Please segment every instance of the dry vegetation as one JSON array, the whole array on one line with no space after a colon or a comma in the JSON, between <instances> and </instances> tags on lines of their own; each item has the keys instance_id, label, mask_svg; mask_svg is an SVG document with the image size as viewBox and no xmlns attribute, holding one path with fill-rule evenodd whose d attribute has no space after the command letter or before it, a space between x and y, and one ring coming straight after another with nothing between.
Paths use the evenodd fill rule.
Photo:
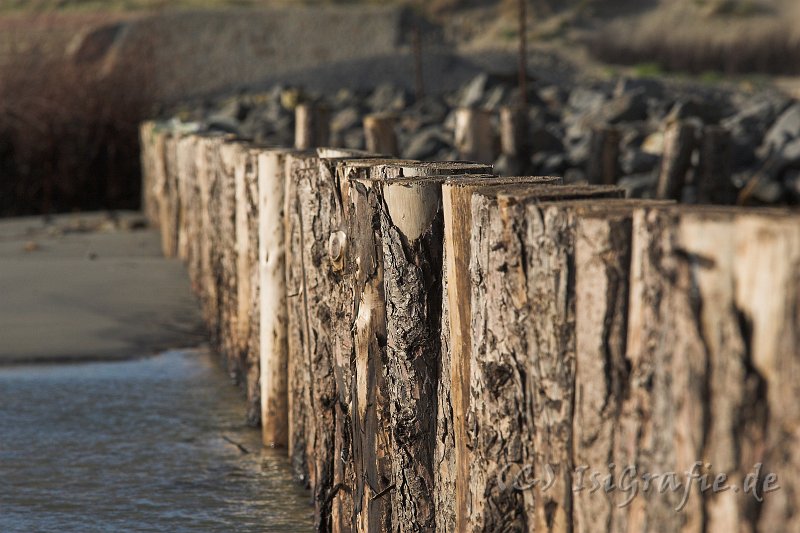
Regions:
<instances>
[{"instance_id":1,"label":"dry vegetation","mask_svg":"<svg viewBox=\"0 0 800 533\"><path fill-rule=\"evenodd\" d=\"M109 73L92 63L82 64L29 50L6 57L0 79L0 215L17 215L39 212L67 211L76 209L129 208L138 206L139 191L138 139L137 124L149 114L151 103L148 96L148 74L145 64L122 61Z\"/></svg>"}]
</instances>

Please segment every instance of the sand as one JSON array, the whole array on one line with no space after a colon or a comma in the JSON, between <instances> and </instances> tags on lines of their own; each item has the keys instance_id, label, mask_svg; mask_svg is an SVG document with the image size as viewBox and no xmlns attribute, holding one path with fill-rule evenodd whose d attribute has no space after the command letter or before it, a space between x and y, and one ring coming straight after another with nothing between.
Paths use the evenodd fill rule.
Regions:
<instances>
[{"instance_id":1,"label":"sand","mask_svg":"<svg viewBox=\"0 0 800 533\"><path fill-rule=\"evenodd\" d=\"M114 217L101 213L57 216L48 221L41 217L35 217L0 220L0 364L66 361L109 360L147 356L167 349L197 346L205 341L198 303L192 293L186 272L180 261L162 258L157 231L144 227L144 220L139 213L123 212Z\"/></svg>"}]
</instances>

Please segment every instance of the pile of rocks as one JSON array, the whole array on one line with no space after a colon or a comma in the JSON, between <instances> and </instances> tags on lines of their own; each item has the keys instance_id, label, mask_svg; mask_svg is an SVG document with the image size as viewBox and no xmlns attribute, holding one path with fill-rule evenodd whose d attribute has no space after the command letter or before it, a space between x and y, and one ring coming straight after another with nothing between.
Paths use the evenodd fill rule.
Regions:
<instances>
[{"instance_id":1,"label":"pile of rocks","mask_svg":"<svg viewBox=\"0 0 800 533\"><path fill-rule=\"evenodd\" d=\"M418 99L402 88L384 84L367 93L343 89L333 95L314 94L295 87L278 86L263 92L251 92L184 105L176 114L182 121L200 122L202 129L220 130L267 145L293 146L295 107L305 101L327 107L330 146L365 149L364 116L375 113L395 114L398 156L409 159L430 160L455 160L466 156L458 150L455 133L458 109L469 108L489 111L493 142L491 162L500 174L564 175L566 182L598 182L592 170L598 133L613 131L611 157L614 180L635 197L656 197L665 144L665 131L675 123L689 127L690 136L686 168L673 198L687 202L704 201L696 195L704 133L710 127L725 134L725 145L716 149L725 168L719 170L733 192L723 201L769 204L793 204L800 201L800 103L772 88L745 91L737 88L669 82L653 79L630 79L585 81L575 84L531 83L522 115L525 132L523 158L512 161L502 152L499 131L500 110L505 107L519 109L519 93L512 78L481 74L455 92L431 95Z\"/></svg>"}]
</instances>

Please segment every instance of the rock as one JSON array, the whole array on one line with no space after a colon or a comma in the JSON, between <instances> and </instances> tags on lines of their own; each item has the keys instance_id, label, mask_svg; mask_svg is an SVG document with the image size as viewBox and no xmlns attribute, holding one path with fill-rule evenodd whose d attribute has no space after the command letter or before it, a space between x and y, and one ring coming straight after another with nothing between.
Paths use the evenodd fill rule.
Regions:
<instances>
[{"instance_id":1,"label":"rock","mask_svg":"<svg viewBox=\"0 0 800 533\"><path fill-rule=\"evenodd\" d=\"M800 102L792 105L780 115L773 125L769 128L757 153L762 158L778 151L788 142L800 136Z\"/></svg>"},{"instance_id":2,"label":"rock","mask_svg":"<svg viewBox=\"0 0 800 533\"><path fill-rule=\"evenodd\" d=\"M587 183L586 173L582 169L575 167L570 167L565 170L563 177L565 184L572 184Z\"/></svg>"},{"instance_id":3,"label":"rock","mask_svg":"<svg viewBox=\"0 0 800 533\"><path fill-rule=\"evenodd\" d=\"M493 166L495 173L502 176L518 176L523 174L523 163L520 158L502 153L499 158L495 162Z\"/></svg>"},{"instance_id":4,"label":"rock","mask_svg":"<svg viewBox=\"0 0 800 533\"><path fill-rule=\"evenodd\" d=\"M660 156L632 147L630 147L624 150L620 158L620 167L625 175L630 175L646 173L651 171L660 163Z\"/></svg>"},{"instance_id":5,"label":"rock","mask_svg":"<svg viewBox=\"0 0 800 533\"><path fill-rule=\"evenodd\" d=\"M395 111L402 111L406 106L406 96L405 91L391 84L382 84L376 88L374 92L367 98L366 103L369 108L374 112Z\"/></svg>"},{"instance_id":6,"label":"rock","mask_svg":"<svg viewBox=\"0 0 800 533\"><path fill-rule=\"evenodd\" d=\"M633 198L654 198L658 177L657 172L648 172L646 173L639 173L624 177L618 181L617 185L626 190L626 197Z\"/></svg>"},{"instance_id":7,"label":"rock","mask_svg":"<svg viewBox=\"0 0 800 533\"><path fill-rule=\"evenodd\" d=\"M560 110L564 105L566 103L569 96L568 92L563 88L556 85L553 85L545 87L538 90L539 99L541 99L549 109L556 110Z\"/></svg>"},{"instance_id":8,"label":"rock","mask_svg":"<svg viewBox=\"0 0 800 533\"><path fill-rule=\"evenodd\" d=\"M756 199L763 203L770 204L778 203L783 196L783 187L781 183L767 179L761 179L755 185L750 195L751 197Z\"/></svg>"},{"instance_id":9,"label":"rock","mask_svg":"<svg viewBox=\"0 0 800 533\"><path fill-rule=\"evenodd\" d=\"M647 99L662 99L664 96L664 87L662 82L658 80L649 78L633 78L622 77L618 81L614 89L614 96L619 97L632 92L642 93Z\"/></svg>"},{"instance_id":10,"label":"rock","mask_svg":"<svg viewBox=\"0 0 800 533\"><path fill-rule=\"evenodd\" d=\"M678 99L672 106L666 117L667 122L690 119L691 118L699 119L704 124L718 124L722 116L722 109L719 103L709 99L700 100L692 97Z\"/></svg>"},{"instance_id":11,"label":"rock","mask_svg":"<svg viewBox=\"0 0 800 533\"><path fill-rule=\"evenodd\" d=\"M345 148L356 150L364 150L366 145L364 132L362 128L361 128L351 130L344 134L342 143Z\"/></svg>"},{"instance_id":12,"label":"rock","mask_svg":"<svg viewBox=\"0 0 800 533\"><path fill-rule=\"evenodd\" d=\"M342 132L361 125L362 117L357 107L353 106L351 107L347 107L335 113L332 118L330 124L331 133Z\"/></svg>"},{"instance_id":13,"label":"rock","mask_svg":"<svg viewBox=\"0 0 800 533\"><path fill-rule=\"evenodd\" d=\"M567 158L565 154L560 152L539 152L532 155L531 162L539 174L546 175L562 175L567 167Z\"/></svg>"},{"instance_id":14,"label":"rock","mask_svg":"<svg viewBox=\"0 0 800 533\"><path fill-rule=\"evenodd\" d=\"M444 132L438 127L427 127L414 135L403 153L404 158L415 160L420 159L425 159L431 157L441 150L447 148L451 148L451 142L447 142Z\"/></svg>"},{"instance_id":15,"label":"rock","mask_svg":"<svg viewBox=\"0 0 800 533\"><path fill-rule=\"evenodd\" d=\"M622 122L630 122L647 120L648 114L648 106L645 94L641 91L637 91L624 94L613 99L596 112L596 116L601 120L598 121L610 124L618 124Z\"/></svg>"},{"instance_id":16,"label":"rock","mask_svg":"<svg viewBox=\"0 0 800 533\"><path fill-rule=\"evenodd\" d=\"M553 134L546 127L537 127L529 135L529 141L532 151L537 152L561 152L564 148L559 136Z\"/></svg>"},{"instance_id":17,"label":"rock","mask_svg":"<svg viewBox=\"0 0 800 533\"><path fill-rule=\"evenodd\" d=\"M645 137L641 145L641 150L646 153L659 156L663 155L664 140L664 136L663 132L655 132Z\"/></svg>"},{"instance_id":18,"label":"rock","mask_svg":"<svg viewBox=\"0 0 800 533\"><path fill-rule=\"evenodd\" d=\"M489 79L489 75L486 73L481 73L470 81L462 90L459 100L459 105L462 107L472 107L478 105L483 99Z\"/></svg>"},{"instance_id":19,"label":"rock","mask_svg":"<svg viewBox=\"0 0 800 533\"><path fill-rule=\"evenodd\" d=\"M579 114L595 112L606 102L606 95L599 91L579 86L572 90L567 101L568 107Z\"/></svg>"},{"instance_id":20,"label":"rock","mask_svg":"<svg viewBox=\"0 0 800 533\"><path fill-rule=\"evenodd\" d=\"M794 169L787 172L783 179L783 182L785 191L795 203L800 202L800 169Z\"/></svg>"},{"instance_id":21,"label":"rock","mask_svg":"<svg viewBox=\"0 0 800 533\"><path fill-rule=\"evenodd\" d=\"M493 110L497 110L502 104L506 99L507 92L505 87L501 85L492 88L487 94L483 106L486 109Z\"/></svg>"}]
</instances>

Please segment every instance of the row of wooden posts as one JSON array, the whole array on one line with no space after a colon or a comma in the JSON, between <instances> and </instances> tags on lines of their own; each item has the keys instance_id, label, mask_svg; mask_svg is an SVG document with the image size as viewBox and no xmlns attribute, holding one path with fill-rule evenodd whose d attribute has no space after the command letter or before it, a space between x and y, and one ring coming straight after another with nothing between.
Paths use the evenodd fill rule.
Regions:
<instances>
[{"instance_id":1,"label":"row of wooden posts","mask_svg":"<svg viewBox=\"0 0 800 533\"><path fill-rule=\"evenodd\" d=\"M312 490L316 530L341 532L428 531L691 532L800 531L800 356L800 214L791 211L679 206L668 202L627 200L616 186L566 185L551 177L499 178L484 163L404 161L336 148L296 149L261 147L219 133L197 132L186 126L147 122L141 128L145 212L161 232L165 254L183 259L202 305L214 345L247 392L250 420L261 422L265 445L286 447L296 476ZM740 486L759 463L759 490L774 472L780 488L763 495L763 503L739 490L702 495L696 487L678 512L684 492L645 491L642 474L685 473L699 460L699 473L727 473L728 484ZM638 494L621 490L591 490L590 472L618 474L635 465ZM532 477L548 482L519 484Z\"/></svg>"}]
</instances>

